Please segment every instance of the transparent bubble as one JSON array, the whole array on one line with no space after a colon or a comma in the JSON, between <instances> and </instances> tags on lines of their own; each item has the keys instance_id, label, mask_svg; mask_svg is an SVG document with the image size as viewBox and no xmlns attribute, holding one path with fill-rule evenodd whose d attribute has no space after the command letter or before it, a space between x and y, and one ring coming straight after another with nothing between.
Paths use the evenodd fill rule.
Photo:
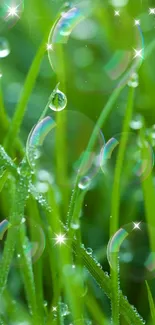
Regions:
<instances>
[{"instance_id":1,"label":"transparent bubble","mask_svg":"<svg viewBox=\"0 0 155 325\"><path fill-rule=\"evenodd\" d=\"M153 125L153 126L147 129L146 130L146 136L149 142L151 143L152 147L155 147L155 125Z\"/></svg>"},{"instance_id":2,"label":"transparent bubble","mask_svg":"<svg viewBox=\"0 0 155 325\"><path fill-rule=\"evenodd\" d=\"M4 233L6 232L11 225L7 219L6 219L0 222L0 240L3 240Z\"/></svg>"},{"instance_id":3,"label":"transparent bubble","mask_svg":"<svg viewBox=\"0 0 155 325\"><path fill-rule=\"evenodd\" d=\"M52 93L50 97L50 101L49 105L50 109L54 110L55 111L61 111L66 107L67 103L67 98L65 94L58 89L58 84L55 89Z\"/></svg>"},{"instance_id":4,"label":"transparent bubble","mask_svg":"<svg viewBox=\"0 0 155 325\"><path fill-rule=\"evenodd\" d=\"M79 174L79 181L82 188L86 187L95 176L99 170L100 166L95 164L96 156L100 155L102 146L104 145L104 138L99 128L97 131L97 139L92 145L92 150L86 150L95 125L90 119L83 114L76 111L72 111L62 110L60 117L56 123L52 118L48 116L38 123L31 131L27 141L26 152L28 161L35 173L36 180L38 180L38 171L42 170L46 171L50 175L57 175L57 165L61 163L66 172L66 177L61 179L60 180L62 186L72 186L75 181L75 179ZM61 150L61 159L58 153L58 147L60 147L63 152ZM39 156L35 154L37 150L40 153Z\"/></svg>"},{"instance_id":5,"label":"transparent bubble","mask_svg":"<svg viewBox=\"0 0 155 325\"><path fill-rule=\"evenodd\" d=\"M140 25L133 25L133 17L129 16L125 8L122 8L120 17L115 17L110 4L103 5L101 1L102 9L102 16L96 14L96 6L95 2L87 2L83 1L83 7L79 4L70 6L68 11L62 12L59 18L54 25L51 30L48 41L49 46L48 51L49 60L52 68L58 76L62 74L63 68L61 63L60 54L63 50L63 59L65 63L65 74L67 80L72 80L72 85L81 91L110 93L115 88L131 82L130 79L139 68L143 60L144 54L144 40ZM108 22L103 18L109 16ZM131 86L135 86L137 81Z\"/></svg>"},{"instance_id":6,"label":"transparent bubble","mask_svg":"<svg viewBox=\"0 0 155 325\"><path fill-rule=\"evenodd\" d=\"M24 218L23 218L20 225L14 226L19 230L17 231L22 231L22 233L25 237L23 246L24 252L28 259L33 263L35 263L41 256L42 255L45 248L45 236L43 230L41 226L35 222L35 220L26 217ZM13 265L20 267L24 267L24 262L23 264L21 253L18 246L18 239L16 243L15 256L13 261Z\"/></svg>"},{"instance_id":7,"label":"transparent bubble","mask_svg":"<svg viewBox=\"0 0 155 325\"><path fill-rule=\"evenodd\" d=\"M2 58L7 57L10 53L10 47L8 42L7 39L6 39L2 37L0 37L0 58Z\"/></svg>"},{"instance_id":8,"label":"transparent bubble","mask_svg":"<svg viewBox=\"0 0 155 325\"><path fill-rule=\"evenodd\" d=\"M126 132L117 134L108 141L102 149L102 153L101 168L104 174L108 175L112 178L114 177L114 173L116 161L118 158L118 150L121 139L127 137L127 141L121 173L121 184L127 185L133 183L138 183L145 180L151 172L154 165L154 154L152 148L150 144L147 140L141 139L138 135L131 132L127 133Z\"/></svg>"},{"instance_id":9,"label":"transparent bubble","mask_svg":"<svg viewBox=\"0 0 155 325\"><path fill-rule=\"evenodd\" d=\"M145 223L141 222L132 222L121 227L111 238L108 244L107 249L107 257L110 265L114 271L117 267L117 263L119 262L120 270L120 275L123 277L130 278L138 282L143 280L155 277L155 247L151 246L154 240L154 235L155 229L149 225Z\"/></svg>"},{"instance_id":10,"label":"transparent bubble","mask_svg":"<svg viewBox=\"0 0 155 325\"><path fill-rule=\"evenodd\" d=\"M0 5L0 29L2 30L5 28L12 28L19 20L20 19L24 9L24 0L1 0Z\"/></svg>"}]
</instances>

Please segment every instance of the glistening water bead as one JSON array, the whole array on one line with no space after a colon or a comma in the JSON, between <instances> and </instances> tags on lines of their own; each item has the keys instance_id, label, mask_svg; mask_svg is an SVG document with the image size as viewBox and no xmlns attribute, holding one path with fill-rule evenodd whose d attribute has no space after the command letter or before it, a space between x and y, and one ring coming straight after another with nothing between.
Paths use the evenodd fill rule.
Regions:
<instances>
[{"instance_id":1,"label":"glistening water bead","mask_svg":"<svg viewBox=\"0 0 155 325\"><path fill-rule=\"evenodd\" d=\"M119 264L120 268L120 273L121 277L131 278L133 280L137 282L142 281L145 279L154 278L155 276L155 252L154 237L155 229L149 225L145 223L141 222L132 222L121 227L111 238L108 244L107 249L107 257L111 268L115 270L117 267L116 257L118 257Z\"/></svg>"},{"instance_id":2,"label":"glistening water bead","mask_svg":"<svg viewBox=\"0 0 155 325\"><path fill-rule=\"evenodd\" d=\"M6 38L2 37L0 37L0 58L4 58L8 56L10 53L10 47L8 42Z\"/></svg>"},{"instance_id":3,"label":"glistening water bead","mask_svg":"<svg viewBox=\"0 0 155 325\"><path fill-rule=\"evenodd\" d=\"M50 97L49 106L49 108L55 111L61 111L66 107L67 103L67 98L65 94L58 89L58 84L55 89L52 93Z\"/></svg>"}]
</instances>

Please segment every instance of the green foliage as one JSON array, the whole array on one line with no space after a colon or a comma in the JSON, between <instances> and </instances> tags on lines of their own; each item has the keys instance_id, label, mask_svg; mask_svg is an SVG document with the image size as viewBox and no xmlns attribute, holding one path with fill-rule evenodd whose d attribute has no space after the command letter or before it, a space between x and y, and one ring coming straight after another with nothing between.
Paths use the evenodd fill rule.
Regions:
<instances>
[{"instance_id":1,"label":"green foliage","mask_svg":"<svg viewBox=\"0 0 155 325\"><path fill-rule=\"evenodd\" d=\"M119 229L120 225L142 218L137 212L131 199L135 197L133 188L126 191L127 203L122 194L121 181L121 172L127 144L127 134L136 102L137 91L123 83L121 87L116 88L108 97L97 117L94 129L88 143L87 151L91 152L97 137L99 128L104 130L108 137L108 122L112 118L113 125L119 116L115 108L119 103L124 106L123 119L123 127L119 121L119 130L123 133L120 144L112 185L107 184L104 177L97 176L92 187L80 191L79 186L80 175L76 177L74 188L64 189L61 183L61 176L65 181L68 169L65 165L65 152L67 148L61 140L65 138L65 131L62 126L61 132L57 137L58 141L56 165L57 183L50 184L48 192L44 194L39 193L34 184L35 177L26 157L25 143L31 127L47 115L50 96L42 85L42 78L39 74L42 61L45 66L47 37L52 26L47 6L34 0L32 6L37 15L42 14L47 20L46 29L42 21L37 25L41 46L35 45L38 49L30 67L12 118L5 97L3 102L3 86L1 91L0 106L0 115L2 123L2 128L0 132L0 184L1 220L8 219L11 224L3 241L0 262L0 324L24 324L41 325L45 324L62 325L74 324L79 325L89 325L89 319L96 325L109 325L111 321L113 325L143 325L149 318L149 308L143 311L147 295L138 302L142 295L133 288L134 282L125 285L125 281L120 282L120 278L118 260L116 270L109 269L101 251L101 261L96 257L100 255L100 248L105 248L109 239L108 228L110 228L110 237ZM27 216L42 228L47 242L43 253L35 264L25 249L27 242L27 230L32 241L35 237L34 228L23 222ZM144 212L146 221L154 227L154 177L150 175L142 184ZM63 55L60 50L61 65L63 72L59 76L63 87L68 93L70 101L80 106L80 96L75 92L72 98L66 83ZM39 81L43 89L40 96L46 101L33 115L31 109L35 102L31 101L35 91L39 97ZM150 286L146 280L147 292L151 315L153 321L149 324L154 325L155 318L154 301ZM150 57L155 45L153 40L146 49L145 58ZM95 222L90 218L93 213L93 206L85 213L85 207L93 202L95 209ZM64 243L57 245L55 237L59 234L64 234ZM104 244L98 236L100 228L104 229ZM150 245L154 252L154 238L150 232ZM13 39L20 33L18 29L9 36ZM24 38L24 29L27 23L27 19L25 15L22 33ZM94 254L85 247L90 245L94 248ZM92 95L86 97L89 106L91 102ZM57 5L52 3L56 18ZM47 86L52 94L51 85L48 79ZM10 72L8 69L8 79L13 66L10 62ZM111 212L112 218L107 222L107 216ZM29 15L31 11L30 2L27 8ZM55 80L52 75L52 84L54 90ZM145 75L146 70L140 70L140 74ZM31 17L30 24L37 24ZM124 217L125 221L120 218L121 210ZM61 114L56 119L61 123ZM129 302L124 291L129 293ZM103 213L104 219L97 216ZM96 15L101 18L98 9ZM80 218L83 211L85 218ZM96 115L92 112L93 120ZM30 42L34 41L34 34ZM88 113L87 106L84 113ZM26 35L27 42L30 36ZM81 160L81 166L85 162ZM21 257L19 263L17 257ZM137 298L134 302L134 294ZM134 11L134 6L130 9ZM109 275L104 269L109 271ZM67 315L66 307L69 311ZM141 317L137 310L141 312Z\"/></svg>"}]
</instances>

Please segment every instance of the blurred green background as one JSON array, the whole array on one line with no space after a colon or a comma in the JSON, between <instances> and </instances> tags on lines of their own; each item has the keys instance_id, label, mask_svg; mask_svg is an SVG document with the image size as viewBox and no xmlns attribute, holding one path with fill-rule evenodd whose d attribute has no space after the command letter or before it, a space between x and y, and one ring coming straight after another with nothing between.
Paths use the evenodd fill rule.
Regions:
<instances>
[{"instance_id":1,"label":"blurred green background","mask_svg":"<svg viewBox=\"0 0 155 325\"><path fill-rule=\"evenodd\" d=\"M45 42L45 52L35 86L29 100L20 132L20 137L25 146L30 129L35 125L47 103L48 99L59 80L60 88L65 92L68 101L67 109L83 113L95 124L102 110L117 84L118 80L108 82L105 78L105 63L110 57L110 52L132 48L136 46L134 19L140 19L144 43L144 58L139 71L139 84L136 89L134 103L134 116L139 113L144 120L147 134L153 133L151 128L155 122L155 112L154 108L155 102L155 47L145 59L145 52L154 38L155 28L155 15L149 15L149 8L155 7L155 2L150 0L108 1L97 1L95 3L90 1L88 7L90 11L90 17L86 24L76 28L64 48L63 55L57 63L58 71L53 71L49 61ZM33 59L45 36L49 34L51 28L61 11L65 10L78 2L63 3L65 1L37 0L25 0L23 13L17 24L10 28L3 26L0 34L8 40L11 50L10 55L0 60L0 70L3 75L1 80L3 97L6 110L11 121L25 80ZM100 171L86 195L81 213L81 219L82 239L86 247L91 247L95 255L105 271L110 271L106 255L106 249L109 239L109 223L111 211L111 193L112 189L115 157L113 163L109 168L108 177ZM145 216L142 185L138 182L129 182L121 194L120 219L119 217L120 226L136 220L145 221ZM128 272L121 280L121 286L130 303L137 307L138 311L147 320L149 316L149 307L145 281L139 282L132 280ZM125 115L128 91L126 86L121 93L102 129L103 134L106 142L117 133L121 133L123 120ZM96 299L106 315L110 318L110 303L90 276L89 284ZM44 275L44 287L46 300L51 301L52 289L49 279L48 271L45 266ZM14 272L10 284L11 290L18 299L23 299L23 294L21 290L19 298L18 293L18 278ZM153 278L149 282L153 294L155 294L155 282ZM120 16L115 16L114 10L120 10ZM56 113L50 112L53 118L56 119ZM136 137L138 131L131 128ZM128 156L129 158L131 148L129 148ZM68 188L70 195L72 188ZM129 63L132 64L133 57ZM154 145L152 136L152 145Z\"/></svg>"}]
</instances>

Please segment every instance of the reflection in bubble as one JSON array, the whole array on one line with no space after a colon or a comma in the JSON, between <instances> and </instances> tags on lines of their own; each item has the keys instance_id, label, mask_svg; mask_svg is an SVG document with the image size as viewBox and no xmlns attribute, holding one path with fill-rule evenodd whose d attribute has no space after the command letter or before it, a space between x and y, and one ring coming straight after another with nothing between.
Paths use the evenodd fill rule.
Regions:
<instances>
[{"instance_id":1,"label":"reflection in bubble","mask_svg":"<svg viewBox=\"0 0 155 325\"><path fill-rule=\"evenodd\" d=\"M150 238L154 238L154 233L155 229L149 225L142 222L133 222L123 226L113 235L108 244L107 249L107 257L111 268L115 270L117 266L116 256L118 256L120 268L120 273L122 277L125 273L126 278L131 278L136 281L140 281L146 279L155 277L155 257L154 247L150 247L151 243Z\"/></svg>"},{"instance_id":2,"label":"reflection in bubble","mask_svg":"<svg viewBox=\"0 0 155 325\"><path fill-rule=\"evenodd\" d=\"M2 58L7 57L10 53L10 47L8 42L7 39L6 39L2 37L0 37L0 58Z\"/></svg>"},{"instance_id":3,"label":"reflection in bubble","mask_svg":"<svg viewBox=\"0 0 155 325\"><path fill-rule=\"evenodd\" d=\"M55 123L55 121L49 116L40 121L31 131L27 141L26 150L27 158L30 165L34 169L36 177L38 177L38 171L43 170L49 173L51 176L56 174L56 165L57 143L57 134L63 130L64 130L64 144L65 148L64 155L64 163L62 160L62 164L65 163L68 177L68 182L61 180L64 187L73 184L77 175L81 178L81 186L87 186L87 180L91 181L98 171L100 167L99 163L96 167L96 157L100 156L102 147L104 144L104 138L99 128L98 130L97 139L94 144L91 151L87 151L87 147L92 133L94 129L94 123L87 117L81 113L74 111L69 111L63 110L61 113L61 118L60 122Z\"/></svg>"},{"instance_id":4,"label":"reflection in bubble","mask_svg":"<svg viewBox=\"0 0 155 325\"><path fill-rule=\"evenodd\" d=\"M149 142L145 140L145 141L140 140L140 138L135 134L130 132L128 133L123 133L117 134L107 142L105 146L102 149L102 153L101 168L104 173L113 173L109 168L114 164L116 159L115 156L119 151L114 150L119 144L122 137L127 135L127 142L122 172L122 176L124 173L128 179L128 182L132 181L133 182L138 182L138 177L142 182L148 177L151 172L154 165L154 154L151 146Z\"/></svg>"},{"instance_id":5,"label":"reflection in bubble","mask_svg":"<svg viewBox=\"0 0 155 325\"><path fill-rule=\"evenodd\" d=\"M60 17L53 26L50 33L48 41L49 46L48 51L48 56L52 68L59 76L62 68L60 62L60 51L63 51L63 55L65 63L65 72L68 79L73 78L73 82L82 90L99 91L108 92L117 87L120 87L128 82L130 78L137 70L140 66L144 57L144 40L140 25L134 25L132 17L126 16L126 21L125 18L126 13L124 10L124 19L120 20L120 24L117 24L117 17L111 19L108 26L106 18L104 22L104 30L100 19L93 7L89 4L89 8L85 2L82 8L78 5L71 8L66 12L62 13ZM103 7L103 17L107 15L110 17L111 13L110 5ZM87 51L83 52L85 56L78 56L79 51L85 47L87 47ZM117 33L117 43L114 39ZM88 58L89 64L85 63ZM84 61L82 64L77 61ZM128 34L129 38L126 38L126 34Z\"/></svg>"},{"instance_id":6,"label":"reflection in bubble","mask_svg":"<svg viewBox=\"0 0 155 325\"><path fill-rule=\"evenodd\" d=\"M50 97L49 108L55 111L60 111L64 109L66 107L67 103L67 98L65 94L58 89L59 84L58 84L52 93Z\"/></svg>"}]
</instances>

